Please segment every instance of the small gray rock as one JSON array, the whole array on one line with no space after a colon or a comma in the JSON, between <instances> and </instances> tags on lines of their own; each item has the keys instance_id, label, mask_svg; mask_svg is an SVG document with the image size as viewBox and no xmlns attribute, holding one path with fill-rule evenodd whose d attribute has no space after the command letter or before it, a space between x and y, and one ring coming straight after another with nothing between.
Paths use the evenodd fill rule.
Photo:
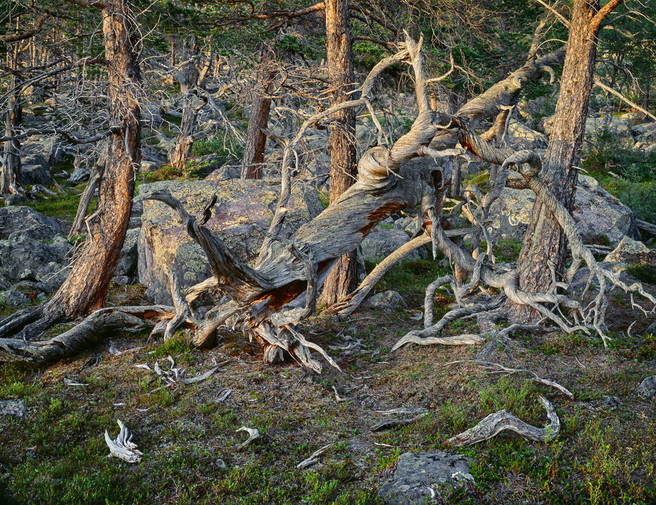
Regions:
<instances>
[{"instance_id":1,"label":"small gray rock","mask_svg":"<svg viewBox=\"0 0 656 505\"><path fill-rule=\"evenodd\" d=\"M366 306L377 309L387 310L391 310L402 306L407 308L407 305L399 293L393 290L388 290L371 296L365 303Z\"/></svg>"},{"instance_id":2,"label":"small gray rock","mask_svg":"<svg viewBox=\"0 0 656 505\"><path fill-rule=\"evenodd\" d=\"M649 401L653 401L656 396L656 375L645 378L634 392L639 396Z\"/></svg>"},{"instance_id":3,"label":"small gray rock","mask_svg":"<svg viewBox=\"0 0 656 505\"><path fill-rule=\"evenodd\" d=\"M475 483L474 478L469 472L471 461L462 455L438 452L436 453L405 453L399 457L397 467L392 477L382 485L379 491L379 496L389 505L419 505L441 503L440 499L446 498L454 488L463 486L469 483Z\"/></svg>"},{"instance_id":4,"label":"small gray rock","mask_svg":"<svg viewBox=\"0 0 656 505\"><path fill-rule=\"evenodd\" d=\"M27 415L27 409L23 401L24 400L0 400L0 415L7 415L16 417L23 418Z\"/></svg>"}]
</instances>

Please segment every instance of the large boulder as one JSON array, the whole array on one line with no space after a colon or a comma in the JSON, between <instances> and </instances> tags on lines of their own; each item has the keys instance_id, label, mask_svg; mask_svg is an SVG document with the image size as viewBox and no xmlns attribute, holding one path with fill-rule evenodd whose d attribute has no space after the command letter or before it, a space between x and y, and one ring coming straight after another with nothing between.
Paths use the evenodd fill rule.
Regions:
<instances>
[{"instance_id":1,"label":"large boulder","mask_svg":"<svg viewBox=\"0 0 656 505\"><path fill-rule=\"evenodd\" d=\"M126 236L120 253L118 262L113 279L118 285L126 285L135 283L138 277L138 241L140 232L140 228L133 228L127 230Z\"/></svg>"},{"instance_id":2,"label":"large boulder","mask_svg":"<svg viewBox=\"0 0 656 505\"><path fill-rule=\"evenodd\" d=\"M20 168L21 174L21 182L26 185L31 185L38 184L45 185L50 184L53 180L52 176L47 166L43 164L30 164L22 163Z\"/></svg>"},{"instance_id":3,"label":"large boulder","mask_svg":"<svg viewBox=\"0 0 656 505\"><path fill-rule=\"evenodd\" d=\"M8 289L11 285L25 281L35 282L46 292L52 292L63 282L67 274L65 267L69 260L69 256L72 245L62 236L58 236L47 242L36 240L24 235L19 235L9 240L0 240L0 255L3 259L0 265L0 289Z\"/></svg>"},{"instance_id":4,"label":"large boulder","mask_svg":"<svg viewBox=\"0 0 656 505\"><path fill-rule=\"evenodd\" d=\"M530 149L542 149L548 147L548 137L542 133L534 130L516 121L514 121L509 124L506 136L506 140L515 150Z\"/></svg>"},{"instance_id":5,"label":"large boulder","mask_svg":"<svg viewBox=\"0 0 656 505\"><path fill-rule=\"evenodd\" d=\"M613 251L608 254L604 259L605 262L621 262L629 265L640 264L644 264L652 266L656 266L656 251L650 250L644 243L632 239L628 237L624 237Z\"/></svg>"},{"instance_id":6,"label":"large boulder","mask_svg":"<svg viewBox=\"0 0 656 505\"><path fill-rule=\"evenodd\" d=\"M632 211L600 186L594 178L580 174L573 211L573 216L579 231L582 235L585 242L593 242L598 241L604 237L614 245L618 244L624 236L639 238L639 233L636 227L635 218ZM490 218L489 231L499 238L506 239L511 238L521 241L530 221L533 204L535 200L535 194L529 189L521 190L510 188L504 188L501 198L494 202L490 210Z\"/></svg>"},{"instance_id":7,"label":"large boulder","mask_svg":"<svg viewBox=\"0 0 656 505\"><path fill-rule=\"evenodd\" d=\"M66 277L68 272L66 267L70 259L71 245L62 234L62 230L58 222L27 207L10 207L0 208L0 283L0 305L9 306L19 306L39 299L58 288Z\"/></svg>"},{"instance_id":8,"label":"large boulder","mask_svg":"<svg viewBox=\"0 0 656 505\"><path fill-rule=\"evenodd\" d=\"M631 129L631 125L628 119L624 117L614 117L610 118L598 117L588 117L585 127L586 138L590 139L606 133L612 136L613 140L626 147L633 147L634 140Z\"/></svg>"},{"instance_id":9,"label":"large boulder","mask_svg":"<svg viewBox=\"0 0 656 505\"><path fill-rule=\"evenodd\" d=\"M24 164L44 165L46 168L62 161L65 155L64 144L55 136L40 137L36 136L24 141L21 146L22 160Z\"/></svg>"},{"instance_id":10,"label":"large boulder","mask_svg":"<svg viewBox=\"0 0 656 505\"><path fill-rule=\"evenodd\" d=\"M632 148L636 150L638 149L643 150L649 153L656 152L656 122L652 122L633 126L632 130L636 137L636 142Z\"/></svg>"},{"instance_id":11,"label":"large boulder","mask_svg":"<svg viewBox=\"0 0 656 505\"><path fill-rule=\"evenodd\" d=\"M242 261L249 262L254 260L264 237L260 230L268 228L276 207L280 186L271 180L198 181L185 182L173 181L163 181L140 186L140 196L156 190L167 190L184 204L185 208L193 215L201 211L215 194L219 197L210 219L205 226L222 239ZM157 303L172 303L168 285L172 274L176 275L184 289L205 279L211 275L206 257L199 245L192 241L176 214L161 202L146 200L143 207L142 224L138 245L138 269L139 281L148 287L147 294ZM288 205L289 209L281 235L288 238L299 227L313 218L324 209L316 191L294 185Z\"/></svg>"}]
</instances>

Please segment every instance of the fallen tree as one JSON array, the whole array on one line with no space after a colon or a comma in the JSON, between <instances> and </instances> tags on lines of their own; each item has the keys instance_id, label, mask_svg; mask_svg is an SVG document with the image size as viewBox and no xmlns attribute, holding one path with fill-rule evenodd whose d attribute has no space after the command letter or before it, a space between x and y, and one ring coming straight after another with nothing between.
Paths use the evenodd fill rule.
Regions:
<instances>
[{"instance_id":1,"label":"fallen tree","mask_svg":"<svg viewBox=\"0 0 656 505\"><path fill-rule=\"evenodd\" d=\"M341 254L354 250L378 223L400 209L417 207L426 235L404 246L405 250L386 263L385 269L414 247L431 242L435 255L438 250L454 264L454 274L437 279L427 290L423 330L411 331L394 348L410 343L480 343L482 336L447 339L437 337L448 320L483 312L497 319L508 302L529 307L565 331L597 332L605 342L604 317L611 286L644 296L656 306L656 300L638 285L627 286L614 275L598 267L590 250L583 244L570 214L540 178L540 158L535 152L496 148L489 143L493 135L478 136L473 129L508 112L524 86L563 61L564 49L528 61L525 65L450 116L431 109L427 91L429 80L424 72L422 42L407 37L400 50L374 67L359 90L359 98L344 102L308 119L294 139L284 141L281 193L277 208L255 266L241 263L223 241L203 226L217 200L210 201L200 220L188 214L183 205L165 191L142 196L169 205L186 225L188 233L205 251L214 278L194 287L186 297L173 278L171 284L175 307L149 312L159 320L153 332L170 336L182 323L195 327L194 343L200 347L214 344L216 329L229 319L264 346L263 359L270 364L279 361L288 353L304 366L319 372L322 366L310 353L314 349L333 366L339 368L323 349L303 336L297 325L314 311L318 292ZM374 82L386 68L401 61L410 65L414 75L418 114L409 132L391 146L380 145L366 151L358 163L358 181L314 219L300 228L290 240L277 236L285 215L291 184L290 167L296 145L311 125L346 107L372 107ZM569 240L574 261L563 281L558 280L554 271L552 284L546 292L528 293L518 289L518 271L511 266L495 264L490 237L484 225L491 205L507 184L531 188L545 207L549 209ZM452 177L450 159L468 152L499 166L487 192L473 185L465 188L465 199L445 214L442 207ZM575 297L564 294L573 277L584 263L599 284L589 304L582 303L586 294ZM433 296L437 288L449 283L459 306L433 325ZM213 286L224 296L202 320L189 308L192 299ZM29 348L43 343L29 342L17 349L11 339L0 339L0 358L4 360L33 360ZM365 282L365 288L338 304L333 310L346 314L355 310L364 297L360 294L373 284ZM463 214L471 224L463 230L449 229L448 217ZM499 295L476 295L482 285L499 289ZM471 246L466 248L450 238L468 235ZM488 246L485 252L478 250L483 239ZM38 361L49 360L40 352Z\"/></svg>"}]
</instances>

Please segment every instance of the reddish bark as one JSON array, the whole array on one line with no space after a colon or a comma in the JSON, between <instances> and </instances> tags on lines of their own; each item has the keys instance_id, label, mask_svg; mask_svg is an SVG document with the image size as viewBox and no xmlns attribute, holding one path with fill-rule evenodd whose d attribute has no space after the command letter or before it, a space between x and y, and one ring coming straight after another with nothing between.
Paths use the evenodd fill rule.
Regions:
<instances>
[{"instance_id":1,"label":"reddish bark","mask_svg":"<svg viewBox=\"0 0 656 505\"><path fill-rule=\"evenodd\" d=\"M353 81L353 65L352 48L348 24L348 6L346 0L327 0L325 4L327 57L329 80L334 89L333 105L341 103L349 99L349 94ZM355 110L350 108L338 112L333 115L329 133L330 165L330 187L329 202L333 202L354 183L357 177L356 150L354 142L355 134ZM357 287L357 269L356 252L354 251L342 256L325 282L320 303L331 304L342 298Z\"/></svg>"},{"instance_id":2,"label":"reddish bark","mask_svg":"<svg viewBox=\"0 0 656 505\"><path fill-rule=\"evenodd\" d=\"M612 0L602 10L600 0L575 0L573 8L559 98L553 119L550 141L541 175L557 199L571 212L574 200L583 138L593 77L597 45L597 36L601 22L621 0ZM547 266L553 264L558 272L562 272L566 251L565 235L552 214L538 198L533 208L532 216L518 261L520 289L530 293L545 292L552 283L551 269ZM529 315L525 307L517 307L516 319L524 319Z\"/></svg>"}]
</instances>

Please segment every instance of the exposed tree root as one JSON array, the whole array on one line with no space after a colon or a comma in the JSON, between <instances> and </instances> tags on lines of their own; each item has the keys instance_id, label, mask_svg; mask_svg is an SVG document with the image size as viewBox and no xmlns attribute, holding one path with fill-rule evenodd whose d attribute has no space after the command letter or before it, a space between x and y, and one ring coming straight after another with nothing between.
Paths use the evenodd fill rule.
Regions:
<instances>
[{"instance_id":1,"label":"exposed tree root","mask_svg":"<svg viewBox=\"0 0 656 505\"><path fill-rule=\"evenodd\" d=\"M447 440L444 444L459 446L457 447L472 445L492 438L501 432L507 430L514 432L529 440L541 442L547 442L555 439L560 430L560 421L551 403L543 397L539 395L539 400L546 410L549 423L543 428L538 428L528 424L504 410L491 414L485 418L475 426L458 435Z\"/></svg>"},{"instance_id":2,"label":"exposed tree root","mask_svg":"<svg viewBox=\"0 0 656 505\"><path fill-rule=\"evenodd\" d=\"M533 381L552 387L563 393L571 399L575 399L573 393L563 386L551 380L542 378L532 371L527 369L515 369L506 367L498 363L478 360L461 360L457 361L453 361L446 364L448 365L462 363L472 363L480 366L494 373L503 373L507 375L519 373L526 373L531 375Z\"/></svg>"},{"instance_id":3,"label":"exposed tree root","mask_svg":"<svg viewBox=\"0 0 656 505\"><path fill-rule=\"evenodd\" d=\"M93 313L77 325L61 334L45 341L28 341L17 338L0 338L0 361L7 361L41 363L53 362L63 358L72 356L105 338L107 334L123 331L131 331L138 332L154 326L156 321L163 318L171 317L173 308L164 306L145 306L143 307L126 307L101 309Z\"/></svg>"}]
</instances>

